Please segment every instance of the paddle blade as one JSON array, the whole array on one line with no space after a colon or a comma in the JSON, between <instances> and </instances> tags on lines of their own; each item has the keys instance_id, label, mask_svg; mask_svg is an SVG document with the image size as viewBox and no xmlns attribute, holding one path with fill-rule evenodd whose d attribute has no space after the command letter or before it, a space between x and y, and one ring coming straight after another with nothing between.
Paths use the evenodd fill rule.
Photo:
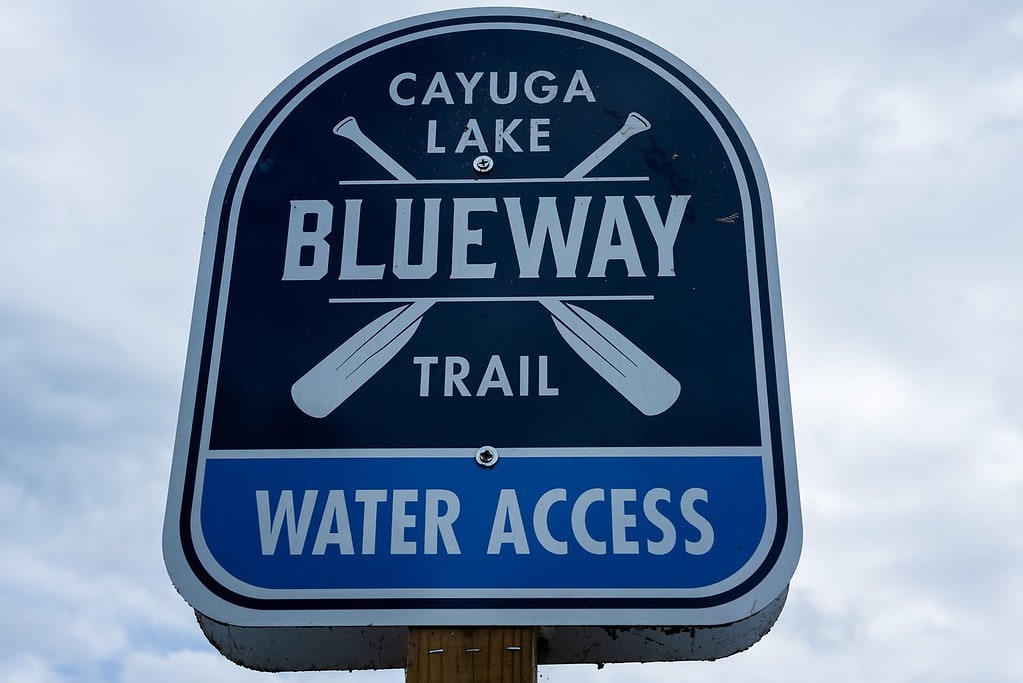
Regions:
<instances>
[{"instance_id":1,"label":"paddle blade","mask_svg":"<svg viewBox=\"0 0 1023 683\"><path fill-rule=\"evenodd\" d=\"M294 383L291 394L297 407L311 417L322 418L331 413L382 368L403 348L416 332L424 314L432 302L418 301L389 311L372 321L351 337Z\"/></svg>"},{"instance_id":2,"label":"paddle blade","mask_svg":"<svg viewBox=\"0 0 1023 683\"><path fill-rule=\"evenodd\" d=\"M676 402L681 391L679 382L619 331L595 315L577 306L566 304L556 299L545 299L541 302L551 314L557 330L573 350L600 376L645 415L654 416L664 412Z\"/></svg>"}]
</instances>

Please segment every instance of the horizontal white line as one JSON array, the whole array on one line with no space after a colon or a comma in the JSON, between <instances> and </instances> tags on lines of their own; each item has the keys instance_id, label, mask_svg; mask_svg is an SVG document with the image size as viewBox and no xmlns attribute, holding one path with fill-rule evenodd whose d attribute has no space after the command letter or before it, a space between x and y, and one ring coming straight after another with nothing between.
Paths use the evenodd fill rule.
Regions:
<instances>
[{"instance_id":1,"label":"horizontal white line","mask_svg":"<svg viewBox=\"0 0 1023 683\"><path fill-rule=\"evenodd\" d=\"M516 447L498 447L500 458L621 458L679 458L763 457L771 455L758 446L738 447L568 447L540 448ZM477 448L459 447L443 448L374 448L352 449L290 449L268 450L210 450L202 452L202 457L209 459L278 459L383 458L461 458L473 462Z\"/></svg>"},{"instance_id":2,"label":"horizontal white line","mask_svg":"<svg viewBox=\"0 0 1023 683\"><path fill-rule=\"evenodd\" d=\"M654 295L606 295L602 296L520 296L498 297L422 297L390 298L329 298L329 303L347 304L352 303L410 303L420 301L426 301L434 303L482 303L505 302L539 302L544 300L575 301L645 301L654 300Z\"/></svg>"},{"instance_id":3,"label":"horizontal white line","mask_svg":"<svg viewBox=\"0 0 1023 683\"><path fill-rule=\"evenodd\" d=\"M452 184L518 184L540 183L544 184L559 183L606 182L644 182L649 181L649 177L596 177L570 178L559 177L555 178L480 178L458 179L430 179L402 180L393 179L375 180L343 180L338 183L342 186L383 185L429 185Z\"/></svg>"}]
</instances>

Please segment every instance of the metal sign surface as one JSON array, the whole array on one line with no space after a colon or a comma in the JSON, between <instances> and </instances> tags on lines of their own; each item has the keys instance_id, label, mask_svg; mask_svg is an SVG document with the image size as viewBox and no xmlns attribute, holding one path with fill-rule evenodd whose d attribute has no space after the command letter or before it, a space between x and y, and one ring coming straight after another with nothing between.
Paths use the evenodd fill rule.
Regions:
<instances>
[{"instance_id":1,"label":"metal sign surface","mask_svg":"<svg viewBox=\"0 0 1023 683\"><path fill-rule=\"evenodd\" d=\"M795 570L801 537L770 198L762 166L745 129L723 99L688 66L651 43L593 20L533 10L488 9L447 12L387 25L339 45L302 67L258 106L233 143L217 178L208 214L165 530L165 559L176 586L197 611L221 622L243 626L458 624L725 624L756 613L781 595Z\"/></svg>"}]
</instances>

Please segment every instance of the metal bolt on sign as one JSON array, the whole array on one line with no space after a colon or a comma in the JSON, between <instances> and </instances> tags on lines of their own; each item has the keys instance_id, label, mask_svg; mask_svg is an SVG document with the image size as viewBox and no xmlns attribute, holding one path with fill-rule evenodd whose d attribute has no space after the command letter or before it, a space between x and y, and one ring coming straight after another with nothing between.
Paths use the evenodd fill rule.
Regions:
<instances>
[{"instance_id":1,"label":"metal bolt on sign","mask_svg":"<svg viewBox=\"0 0 1023 683\"><path fill-rule=\"evenodd\" d=\"M480 155L473 160L472 166L475 171L481 174L489 173L494 167L494 162L491 157L484 155Z\"/></svg>"},{"instance_id":2,"label":"metal bolt on sign","mask_svg":"<svg viewBox=\"0 0 1023 683\"><path fill-rule=\"evenodd\" d=\"M478 464L484 467L492 467L497 464L499 457L498 450L491 446L484 446L476 450L475 459Z\"/></svg>"}]
</instances>

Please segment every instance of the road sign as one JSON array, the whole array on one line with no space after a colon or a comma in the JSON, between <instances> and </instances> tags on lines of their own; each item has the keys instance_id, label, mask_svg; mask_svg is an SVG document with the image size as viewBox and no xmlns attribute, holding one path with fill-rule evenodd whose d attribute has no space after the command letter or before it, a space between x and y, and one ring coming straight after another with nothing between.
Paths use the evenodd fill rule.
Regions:
<instances>
[{"instance_id":1,"label":"road sign","mask_svg":"<svg viewBox=\"0 0 1023 683\"><path fill-rule=\"evenodd\" d=\"M200 615L236 627L463 625L723 625L748 617L779 601L795 569L801 538L770 198L762 166L744 127L722 98L691 68L653 44L588 18L534 10L487 9L445 12L387 25L330 49L293 74L256 109L234 141L217 177L207 219L165 531L166 564L177 587Z\"/></svg>"}]
</instances>

